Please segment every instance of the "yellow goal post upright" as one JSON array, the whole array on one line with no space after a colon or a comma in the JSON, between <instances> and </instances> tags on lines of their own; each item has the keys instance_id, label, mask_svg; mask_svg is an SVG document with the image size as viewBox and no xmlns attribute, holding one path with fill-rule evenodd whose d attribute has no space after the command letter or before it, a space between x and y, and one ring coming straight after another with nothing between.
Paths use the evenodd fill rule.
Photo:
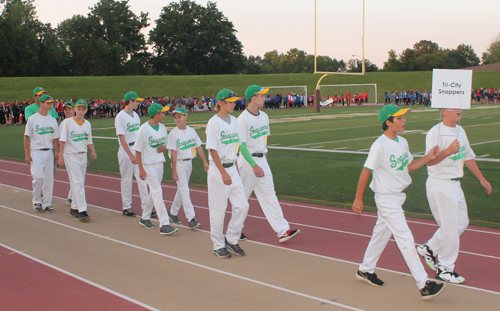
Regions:
<instances>
[{"instance_id":1,"label":"yellow goal post upright","mask_svg":"<svg viewBox=\"0 0 500 311\"><path fill-rule=\"evenodd\" d=\"M361 43L362 49L361 53L362 61L362 73L335 72L331 72L317 71L317 5L316 0L314 2L314 51L315 55L314 62L314 74L324 74L319 80L314 90L314 103L313 101L314 112L320 112L320 89L319 87L321 82L326 76L331 75L364 75L365 73L364 43L364 39L365 7L365 0L362 0L362 32Z\"/></svg>"}]
</instances>

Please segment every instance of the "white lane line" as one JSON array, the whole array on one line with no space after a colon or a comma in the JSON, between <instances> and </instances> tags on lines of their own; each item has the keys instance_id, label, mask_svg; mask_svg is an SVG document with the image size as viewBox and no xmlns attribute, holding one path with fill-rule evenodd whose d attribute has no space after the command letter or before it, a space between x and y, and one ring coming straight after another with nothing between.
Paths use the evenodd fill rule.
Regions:
<instances>
[{"instance_id":1,"label":"white lane line","mask_svg":"<svg viewBox=\"0 0 500 311\"><path fill-rule=\"evenodd\" d=\"M121 298L128 301L140 306L153 311L160 311L160 310L127 296L108 288L77 275L53 265L18 250L8 246L0 242L1 247L8 249L16 253L39 263L69 276L76 279L102 290ZM5 208L10 209L10 208L0 205Z\"/></svg>"},{"instance_id":2,"label":"white lane line","mask_svg":"<svg viewBox=\"0 0 500 311\"><path fill-rule=\"evenodd\" d=\"M207 270L232 277L267 287L294 295L310 299L326 304L328 304L344 308L350 310L357 310L355 311L363 310L354 307L307 294L271 284L247 277L221 270L180 258L155 251L150 249L135 245L119 240L81 229L77 228L58 222L22 211L4 205L0 205L0 207L16 212L48 222L57 225L90 235L126 246L150 253L173 260Z\"/></svg>"},{"instance_id":3,"label":"white lane line","mask_svg":"<svg viewBox=\"0 0 500 311\"><path fill-rule=\"evenodd\" d=\"M476 156L476 158L479 158L486 157L490 156L490 154L486 154L484 155Z\"/></svg>"}]
</instances>

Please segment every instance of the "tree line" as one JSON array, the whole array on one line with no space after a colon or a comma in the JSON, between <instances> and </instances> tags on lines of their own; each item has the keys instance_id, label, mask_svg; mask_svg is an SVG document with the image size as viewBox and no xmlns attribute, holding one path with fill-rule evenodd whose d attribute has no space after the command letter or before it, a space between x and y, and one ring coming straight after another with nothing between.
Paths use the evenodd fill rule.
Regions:
<instances>
[{"instance_id":1,"label":"tree line","mask_svg":"<svg viewBox=\"0 0 500 311\"><path fill-rule=\"evenodd\" d=\"M149 13L141 12L138 16L130 10L129 0L101 0L91 7L87 15L75 15L59 23L56 28L38 19L33 0L0 0L2 7L0 18L0 76L108 76L131 75L178 75L288 73L309 73L314 71L314 55L293 48L283 54L275 50L267 52L262 56L244 55L241 42L237 38L233 23L218 10L216 3L208 1L205 7L189 0L172 2L163 8L154 28L150 31L147 38L141 31L150 25ZM389 57L382 70L365 58L365 71L405 71L428 70L435 68L459 68L477 65L481 62L470 45L461 44L455 49L443 49L434 42L423 40L398 55L394 50L389 51ZM361 72L362 64L361 59L339 60L326 56L317 56L317 71L344 72ZM497 36L483 56L483 63L500 62L500 36Z\"/></svg>"}]
</instances>

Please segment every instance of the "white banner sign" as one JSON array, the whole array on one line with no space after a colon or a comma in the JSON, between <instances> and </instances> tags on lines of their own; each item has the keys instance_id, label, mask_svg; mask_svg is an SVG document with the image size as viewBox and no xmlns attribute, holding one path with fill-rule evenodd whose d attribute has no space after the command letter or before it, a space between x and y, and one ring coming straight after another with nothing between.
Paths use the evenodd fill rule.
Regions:
<instances>
[{"instance_id":1,"label":"white banner sign","mask_svg":"<svg viewBox=\"0 0 500 311\"><path fill-rule=\"evenodd\" d=\"M470 109L471 101L472 75L473 70L460 70L438 69L433 69L432 90L432 99L431 108L445 108L466 109Z\"/></svg>"}]
</instances>

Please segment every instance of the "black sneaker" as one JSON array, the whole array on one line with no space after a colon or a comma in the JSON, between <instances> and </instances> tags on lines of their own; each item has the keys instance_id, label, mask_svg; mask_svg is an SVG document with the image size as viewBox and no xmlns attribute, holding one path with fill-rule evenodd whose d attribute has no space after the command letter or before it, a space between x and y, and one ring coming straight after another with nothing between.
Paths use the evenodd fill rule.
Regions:
<instances>
[{"instance_id":1,"label":"black sneaker","mask_svg":"<svg viewBox=\"0 0 500 311\"><path fill-rule=\"evenodd\" d=\"M369 284L375 286L383 286L384 284L384 282L378 278L376 274L374 273L365 273L358 270L356 274L356 278Z\"/></svg>"},{"instance_id":2,"label":"black sneaker","mask_svg":"<svg viewBox=\"0 0 500 311\"><path fill-rule=\"evenodd\" d=\"M79 214L78 210L72 209L70 209L70 214L76 218L79 218Z\"/></svg>"},{"instance_id":3,"label":"black sneaker","mask_svg":"<svg viewBox=\"0 0 500 311\"><path fill-rule=\"evenodd\" d=\"M239 239L241 241L246 241L247 239L247 238L242 232Z\"/></svg>"},{"instance_id":4,"label":"black sneaker","mask_svg":"<svg viewBox=\"0 0 500 311\"><path fill-rule=\"evenodd\" d=\"M150 217L157 217L157 213L154 211L152 211Z\"/></svg>"},{"instance_id":5,"label":"black sneaker","mask_svg":"<svg viewBox=\"0 0 500 311\"><path fill-rule=\"evenodd\" d=\"M151 222L150 220L145 220L141 219L140 222L140 224L144 226L147 229L154 229L155 227Z\"/></svg>"},{"instance_id":6,"label":"black sneaker","mask_svg":"<svg viewBox=\"0 0 500 311\"><path fill-rule=\"evenodd\" d=\"M445 287L444 283L439 284L433 281L428 280L424 288L420 289L420 292L423 300L428 300L439 295L440 294L444 291Z\"/></svg>"},{"instance_id":7,"label":"black sneaker","mask_svg":"<svg viewBox=\"0 0 500 311\"><path fill-rule=\"evenodd\" d=\"M449 271L448 269L443 266L439 265L436 274L436 279L449 283L454 284L460 284L465 282L465 278L453 271Z\"/></svg>"},{"instance_id":8,"label":"black sneaker","mask_svg":"<svg viewBox=\"0 0 500 311\"><path fill-rule=\"evenodd\" d=\"M168 215L170 219L173 224L182 224L182 222L178 217L177 215L173 215L168 212Z\"/></svg>"},{"instance_id":9,"label":"black sneaker","mask_svg":"<svg viewBox=\"0 0 500 311\"><path fill-rule=\"evenodd\" d=\"M165 235L169 235L174 233L178 231L178 229L176 228L174 228L169 225L163 225L160 229L160 234Z\"/></svg>"},{"instance_id":10,"label":"black sneaker","mask_svg":"<svg viewBox=\"0 0 500 311\"><path fill-rule=\"evenodd\" d=\"M245 252L240 248L239 244L230 244L225 238L225 244L228 249L229 250L235 255L240 257L245 255Z\"/></svg>"},{"instance_id":11,"label":"black sneaker","mask_svg":"<svg viewBox=\"0 0 500 311\"><path fill-rule=\"evenodd\" d=\"M89 215L88 215L86 211L84 211L79 213L79 220L83 222L89 221L91 219Z\"/></svg>"},{"instance_id":12,"label":"black sneaker","mask_svg":"<svg viewBox=\"0 0 500 311\"><path fill-rule=\"evenodd\" d=\"M213 251L214 255L220 258L225 259L231 258L232 256L227 250L225 247L223 248L219 248L221 249L215 250Z\"/></svg>"},{"instance_id":13,"label":"black sneaker","mask_svg":"<svg viewBox=\"0 0 500 311\"><path fill-rule=\"evenodd\" d=\"M122 214L125 216L131 217L135 217L137 215L131 210L133 209L129 208L124 210L123 209Z\"/></svg>"},{"instance_id":14,"label":"black sneaker","mask_svg":"<svg viewBox=\"0 0 500 311\"><path fill-rule=\"evenodd\" d=\"M301 233L301 231L297 229L298 230L287 230L279 239L279 243L283 243L297 236Z\"/></svg>"},{"instance_id":15,"label":"black sneaker","mask_svg":"<svg viewBox=\"0 0 500 311\"><path fill-rule=\"evenodd\" d=\"M43 210L41 203L36 203L32 205L34 206L33 207L36 212L44 212L44 208Z\"/></svg>"},{"instance_id":16,"label":"black sneaker","mask_svg":"<svg viewBox=\"0 0 500 311\"><path fill-rule=\"evenodd\" d=\"M190 220L188 224L190 229L194 229L201 226L201 223L197 222L196 217L195 217L191 220Z\"/></svg>"},{"instance_id":17,"label":"black sneaker","mask_svg":"<svg viewBox=\"0 0 500 311\"><path fill-rule=\"evenodd\" d=\"M55 212L53 206L49 206L45 208L44 211L44 212L49 213L53 213Z\"/></svg>"}]
</instances>

